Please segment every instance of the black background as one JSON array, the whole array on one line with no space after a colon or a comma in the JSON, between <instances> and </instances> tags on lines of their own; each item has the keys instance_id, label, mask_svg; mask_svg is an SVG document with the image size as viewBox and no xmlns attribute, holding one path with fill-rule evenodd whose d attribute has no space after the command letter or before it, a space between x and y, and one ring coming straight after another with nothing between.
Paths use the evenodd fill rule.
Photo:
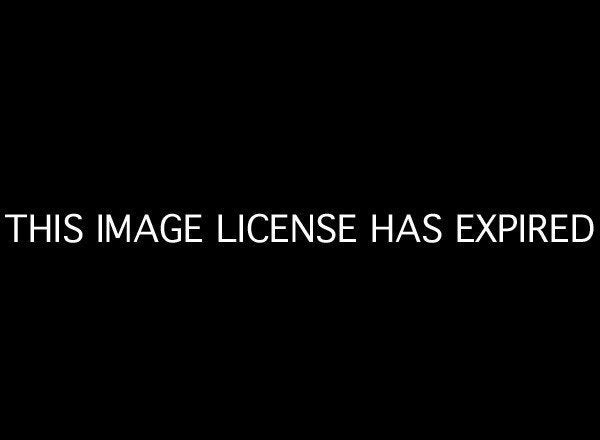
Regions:
<instances>
[{"instance_id":1,"label":"black background","mask_svg":"<svg viewBox=\"0 0 600 440\"><path fill-rule=\"evenodd\" d=\"M597 94L591 30L580 17L549 20L539 15L451 11L310 14L237 10L218 15L211 11L153 15L120 13L100 20L99 12L63 22L29 12L7 34L3 63L3 109L2 212L42 213L151 212L201 213L209 218L219 212L355 212L361 214L361 244L318 247L271 246L259 248L178 247L14 246L3 240L3 324L11 413L22 416L37 408L53 426L82 420L88 426L108 427L114 421L133 420L135 426L174 430L187 421L203 426L207 419L226 429L273 428L281 422L288 433L328 420L331 430L401 428L407 419L427 430L473 428L481 421L488 430L511 429L515 422L532 421L531 427L573 428L573 413L582 421L588 412L585 398L593 392L593 342L597 335L594 275L597 241L586 245L518 246L461 246L455 243L453 219L457 213L585 213L597 219L593 154ZM371 247L365 221L373 213L440 213L447 222L444 241L438 246Z\"/></svg>"}]
</instances>

